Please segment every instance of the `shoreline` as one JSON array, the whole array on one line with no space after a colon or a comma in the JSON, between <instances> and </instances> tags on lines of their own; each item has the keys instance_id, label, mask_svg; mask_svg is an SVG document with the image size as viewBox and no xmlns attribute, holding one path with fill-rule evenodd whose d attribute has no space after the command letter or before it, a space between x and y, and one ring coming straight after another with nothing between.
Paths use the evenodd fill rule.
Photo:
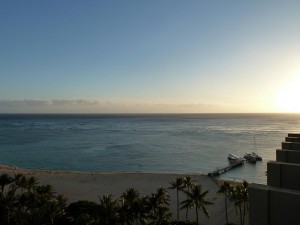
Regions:
<instances>
[{"instance_id":1,"label":"shoreline","mask_svg":"<svg viewBox=\"0 0 300 225\"><path fill-rule=\"evenodd\" d=\"M130 174L141 174L158 175L156 174L172 175L187 176L185 175L198 176L207 176L207 174L201 173L192 172L188 173L178 172L97 172L89 171L91 172L85 171L76 171L68 170L70 171L60 170L40 169L35 169L23 168L11 165L1 164L0 165L0 171L8 171L6 172L11 173L32 174L37 174L58 175L104 175L125 174L123 175Z\"/></svg>"}]
</instances>

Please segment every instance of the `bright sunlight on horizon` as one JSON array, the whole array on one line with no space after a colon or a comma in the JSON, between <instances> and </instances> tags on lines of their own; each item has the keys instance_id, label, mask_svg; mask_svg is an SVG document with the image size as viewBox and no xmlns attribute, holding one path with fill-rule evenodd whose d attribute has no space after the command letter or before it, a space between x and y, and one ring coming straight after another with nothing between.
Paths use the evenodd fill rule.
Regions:
<instances>
[{"instance_id":1,"label":"bright sunlight on horizon","mask_svg":"<svg viewBox=\"0 0 300 225\"><path fill-rule=\"evenodd\" d=\"M291 79L285 84L281 87L277 94L276 99L277 106L279 109L279 111L293 113L299 113L300 111L300 103L299 99L300 93L300 75L297 75L297 76Z\"/></svg>"},{"instance_id":2,"label":"bright sunlight on horizon","mask_svg":"<svg viewBox=\"0 0 300 225\"><path fill-rule=\"evenodd\" d=\"M1 30L0 43L0 113L288 113L300 113L300 104L297 98L300 94L300 25L300 1L182 1L177 0L129 1L84 1L80 0L26 1L0 1L0 26Z\"/></svg>"}]
</instances>

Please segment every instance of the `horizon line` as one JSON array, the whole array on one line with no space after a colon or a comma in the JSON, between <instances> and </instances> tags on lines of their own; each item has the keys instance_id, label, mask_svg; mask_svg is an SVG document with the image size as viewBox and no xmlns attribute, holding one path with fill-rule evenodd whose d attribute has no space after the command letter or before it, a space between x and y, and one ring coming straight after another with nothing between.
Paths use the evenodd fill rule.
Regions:
<instances>
[{"instance_id":1,"label":"horizon line","mask_svg":"<svg viewBox=\"0 0 300 225\"><path fill-rule=\"evenodd\" d=\"M242 114L246 115L246 114L250 115L267 114L299 114L300 116L300 112L218 112L220 113L216 112L210 113L212 112L202 113L193 113L195 112L187 113L189 112L181 113L176 113L178 112L170 113L163 113L165 112L159 113L160 112L156 113L151 112L147 113L148 112L142 113L93 113L95 112L87 113L72 112L60 113L43 113L45 112L39 113L32 112L30 113L22 113L24 112L17 113L19 112L13 113L1 113L0 111L0 115L217 115Z\"/></svg>"}]
</instances>

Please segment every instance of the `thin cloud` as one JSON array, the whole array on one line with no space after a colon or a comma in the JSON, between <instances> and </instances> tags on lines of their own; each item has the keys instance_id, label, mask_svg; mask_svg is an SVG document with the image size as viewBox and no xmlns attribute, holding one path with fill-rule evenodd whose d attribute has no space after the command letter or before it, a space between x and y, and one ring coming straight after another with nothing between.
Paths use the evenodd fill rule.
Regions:
<instances>
[{"instance_id":1,"label":"thin cloud","mask_svg":"<svg viewBox=\"0 0 300 225\"><path fill-rule=\"evenodd\" d=\"M185 104L179 103L144 103L146 102L137 103L122 101L118 102L104 101L94 101L82 99L59 99L51 100L29 99L23 100L0 100L0 113L28 113L26 112L35 113L45 113L43 112L52 113L194 113L215 112L224 111L224 106L219 105L215 104L197 103L189 103Z\"/></svg>"},{"instance_id":2,"label":"thin cloud","mask_svg":"<svg viewBox=\"0 0 300 225\"><path fill-rule=\"evenodd\" d=\"M95 105L99 105L99 102L97 101L89 101L87 100L80 99L76 100L52 100L51 103L52 105L57 106L62 106L79 105L85 106L88 105L90 106Z\"/></svg>"},{"instance_id":3,"label":"thin cloud","mask_svg":"<svg viewBox=\"0 0 300 225\"><path fill-rule=\"evenodd\" d=\"M28 100L0 100L0 106L6 107L10 107L25 106L30 107L35 106L33 107L56 106L62 106L79 105L83 105L81 106L88 105L97 105L100 103L96 101L81 100L83 99L73 100L42 100L30 99Z\"/></svg>"},{"instance_id":4,"label":"thin cloud","mask_svg":"<svg viewBox=\"0 0 300 225\"><path fill-rule=\"evenodd\" d=\"M51 105L51 102L47 100L1 100L0 102L0 106L5 107L11 107L28 106L47 106Z\"/></svg>"},{"instance_id":5,"label":"thin cloud","mask_svg":"<svg viewBox=\"0 0 300 225\"><path fill-rule=\"evenodd\" d=\"M153 104L153 106L165 107L167 108L172 107L176 107L183 108L181 107L196 108L216 108L221 107L221 105L215 104L198 103L194 103L180 104L172 104L166 103L162 103L160 104Z\"/></svg>"}]
</instances>

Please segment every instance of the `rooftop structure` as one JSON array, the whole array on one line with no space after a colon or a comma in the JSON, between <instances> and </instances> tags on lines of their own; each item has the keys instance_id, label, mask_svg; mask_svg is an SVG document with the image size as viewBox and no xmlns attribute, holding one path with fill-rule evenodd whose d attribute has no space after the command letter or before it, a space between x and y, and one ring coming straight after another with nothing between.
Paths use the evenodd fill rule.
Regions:
<instances>
[{"instance_id":1,"label":"rooftop structure","mask_svg":"<svg viewBox=\"0 0 300 225\"><path fill-rule=\"evenodd\" d=\"M300 219L299 213L300 205L300 134L288 134L288 137L285 138L285 142L282 142L282 148L276 150L276 161L269 161L267 164L267 185L251 184L249 188L250 196L249 225L300 225Z\"/></svg>"}]
</instances>

